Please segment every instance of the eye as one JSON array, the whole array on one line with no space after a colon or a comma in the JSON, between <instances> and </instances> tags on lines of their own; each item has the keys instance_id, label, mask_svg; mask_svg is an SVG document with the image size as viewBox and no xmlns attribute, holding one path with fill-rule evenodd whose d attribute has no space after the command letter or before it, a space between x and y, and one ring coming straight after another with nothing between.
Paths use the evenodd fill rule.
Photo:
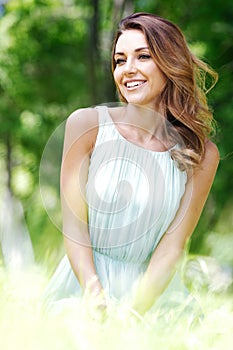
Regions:
<instances>
[{"instance_id":1,"label":"eye","mask_svg":"<svg viewBox=\"0 0 233 350\"><path fill-rule=\"evenodd\" d=\"M141 60L147 60L151 58L152 57L148 54L140 54L138 58Z\"/></svg>"},{"instance_id":2,"label":"eye","mask_svg":"<svg viewBox=\"0 0 233 350\"><path fill-rule=\"evenodd\" d=\"M126 61L126 60L122 58L119 58L115 60L115 64L117 65L121 65L125 63Z\"/></svg>"}]
</instances>

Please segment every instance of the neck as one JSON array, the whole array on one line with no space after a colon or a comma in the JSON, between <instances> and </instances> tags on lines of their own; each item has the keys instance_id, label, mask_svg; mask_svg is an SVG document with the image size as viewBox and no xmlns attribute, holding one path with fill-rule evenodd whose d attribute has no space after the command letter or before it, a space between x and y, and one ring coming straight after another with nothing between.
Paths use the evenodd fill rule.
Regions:
<instances>
[{"instance_id":1,"label":"neck","mask_svg":"<svg viewBox=\"0 0 233 350\"><path fill-rule=\"evenodd\" d=\"M155 110L140 106L131 104L127 104L123 118L124 123L128 123L131 127L136 129L142 134L143 132L148 133L155 136L156 135L158 136L164 134L166 124L166 120L164 116L159 112Z\"/></svg>"}]
</instances>

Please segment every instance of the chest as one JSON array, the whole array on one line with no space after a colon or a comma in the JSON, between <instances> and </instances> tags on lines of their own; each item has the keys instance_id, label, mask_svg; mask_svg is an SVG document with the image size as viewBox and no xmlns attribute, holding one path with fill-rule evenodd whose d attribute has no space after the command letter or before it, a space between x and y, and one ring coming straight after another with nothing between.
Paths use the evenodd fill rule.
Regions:
<instances>
[{"instance_id":1,"label":"chest","mask_svg":"<svg viewBox=\"0 0 233 350\"><path fill-rule=\"evenodd\" d=\"M118 216L127 211L130 215L137 211L137 215L149 208L154 214L159 212L169 203L173 200L179 199L183 193L185 181L185 174L180 171L175 165L170 156L169 152L149 152L124 142L123 140L118 140L110 143L105 143L95 148L91 159L88 177L87 188L87 195L89 204L101 211L113 213Z\"/></svg>"}]
</instances>

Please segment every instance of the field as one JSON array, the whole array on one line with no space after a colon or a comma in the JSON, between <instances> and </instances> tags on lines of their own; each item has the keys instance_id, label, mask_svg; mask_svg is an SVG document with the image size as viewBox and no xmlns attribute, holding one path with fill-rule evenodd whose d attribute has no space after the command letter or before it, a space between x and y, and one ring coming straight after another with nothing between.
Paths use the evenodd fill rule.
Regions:
<instances>
[{"instance_id":1,"label":"field","mask_svg":"<svg viewBox=\"0 0 233 350\"><path fill-rule=\"evenodd\" d=\"M220 350L232 350L233 332L233 309L232 300L229 292L217 293L209 290L196 294L204 312L204 318L199 322L190 324L190 315L177 316L171 312L162 316L156 313L140 318L129 312L124 304L111 307L107 316L104 320L89 314L87 304L80 300L72 303L72 307L68 307L60 313L47 314L42 311L40 299L48 279L46 271L40 266L36 266L25 272L15 270L7 273L2 267L0 275L1 286L0 305L1 312L0 321L0 348L4 350L53 350L78 350L110 350L119 349L124 350L161 349Z\"/></svg>"}]
</instances>

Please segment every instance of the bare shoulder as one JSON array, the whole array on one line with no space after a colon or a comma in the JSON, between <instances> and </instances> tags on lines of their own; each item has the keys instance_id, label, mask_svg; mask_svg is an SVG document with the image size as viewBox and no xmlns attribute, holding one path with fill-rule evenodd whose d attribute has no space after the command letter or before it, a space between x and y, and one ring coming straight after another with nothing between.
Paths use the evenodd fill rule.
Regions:
<instances>
[{"instance_id":1,"label":"bare shoulder","mask_svg":"<svg viewBox=\"0 0 233 350\"><path fill-rule=\"evenodd\" d=\"M209 140L208 139L205 145L205 152L204 157L202 163L202 165L207 165L207 164L211 165L211 163L213 167L216 167L218 165L220 157L218 148L217 148L216 144Z\"/></svg>"},{"instance_id":2,"label":"bare shoulder","mask_svg":"<svg viewBox=\"0 0 233 350\"><path fill-rule=\"evenodd\" d=\"M81 109L78 109L73 112L67 119L66 124L67 128L75 128L84 130L86 129L93 128L98 126L98 112L96 109L92 108L85 108Z\"/></svg>"},{"instance_id":3,"label":"bare shoulder","mask_svg":"<svg viewBox=\"0 0 233 350\"><path fill-rule=\"evenodd\" d=\"M205 149L207 153L211 154L211 155L216 157L219 158L219 152L218 148L216 144L209 140L208 139L205 145Z\"/></svg>"},{"instance_id":4,"label":"bare shoulder","mask_svg":"<svg viewBox=\"0 0 233 350\"><path fill-rule=\"evenodd\" d=\"M98 131L98 124L99 126L98 117L98 111L93 108L87 108L83 109L79 109L75 111L67 118L65 130L65 144L66 148L75 143L80 143L81 141L83 147L87 150L91 150L95 143Z\"/></svg>"},{"instance_id":5,"label":"bare shoulder","mask_svg":"<svg viewBox=\"0 0 233 350\"><path fill-rule=\"evenodd\" d=\"M207 141L205 145L205 151L204 156L200 164L194 171L192 179L196 179L199 185L197 186L201 187L206 185L207 187L211 186L211 185L213 181L218 167L219 161L219 152L217 146L212 142L208 140Z\"/></svg>"}]
</instances>

